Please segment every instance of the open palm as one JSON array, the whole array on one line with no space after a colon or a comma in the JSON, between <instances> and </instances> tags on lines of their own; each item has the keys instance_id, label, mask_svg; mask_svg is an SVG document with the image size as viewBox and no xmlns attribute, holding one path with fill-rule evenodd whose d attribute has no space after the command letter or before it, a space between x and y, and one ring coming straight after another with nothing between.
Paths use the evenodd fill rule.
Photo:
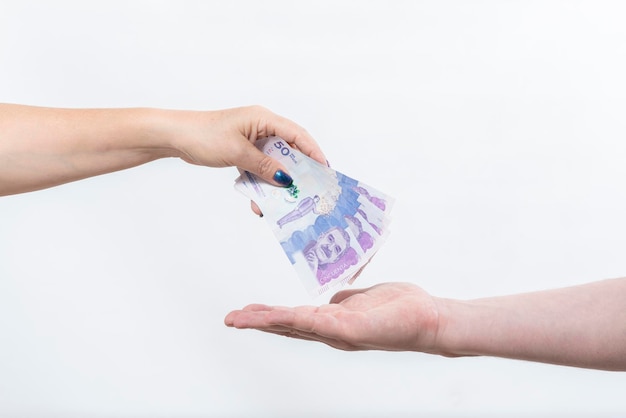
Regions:
<instances>
[{"instance_id":1,"label":"open palm","mask_svg":"<svg viewBox=\"0 0 626 418\"><path fill-rule=\"evenodd\" d=\"M241 310L231 312L225 319L225 325L238 328L250 328L291 337L322 342L338 349L347 350L429 351L434 345L438 328L438 315L437 306L433 298L420 288L409 283L385 283L365 289L345 290L337 293L328 304L320 306L276 307L258 304L250 305Z\"/></svg>"}]
</instances>

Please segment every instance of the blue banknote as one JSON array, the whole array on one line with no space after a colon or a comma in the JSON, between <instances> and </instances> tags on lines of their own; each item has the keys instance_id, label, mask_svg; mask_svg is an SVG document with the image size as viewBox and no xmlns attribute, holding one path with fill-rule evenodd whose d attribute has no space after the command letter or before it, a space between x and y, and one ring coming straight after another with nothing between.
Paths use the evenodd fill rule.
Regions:
<instances>
[{"instance_id":1,"label":"blue banknote","mask_svg":"<svg viewBox=\"0 0 626 418\"><path fill-rule=\"evenodd\" d=\"M249 172L240 170L240 175L235 182L235 188L256 203L263 212L264 217L308 292L314 296L322 294L334 286L352 282L384 242L389 232L390 214L394 199L376 189L317 162L291 147L279 137L270 137L256 142L256 146L264 153L280 161L287 169L294 180L293 186L286 188L273 186Z\"/></svg>"}]
</instances>

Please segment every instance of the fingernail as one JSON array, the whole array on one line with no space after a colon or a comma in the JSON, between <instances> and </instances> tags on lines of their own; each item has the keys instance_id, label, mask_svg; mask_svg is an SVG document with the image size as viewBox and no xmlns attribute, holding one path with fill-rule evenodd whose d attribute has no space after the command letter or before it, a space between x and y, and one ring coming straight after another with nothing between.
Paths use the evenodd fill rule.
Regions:
<instances>
[{"instance_id":1,"label":"fingernail","mask_svg":"<svg viewBox=\"0 0 626 418\"><path fill-rule=\"evenodd\" d=\"M277 170L273 177L275 181L286 187L289 187L293 182L293 181L292 177L288 175L288 174L281 170Z\"/></svg>"},{"instance_id":2,"label":"fingernail","mask_svg":"<svg viewBox=\"0 0 626 418\"><path fill-rule=\"evenodd\" d=\"M262 213L258 216L261 218L263 218L264 214Z\"/></svg>"},{"instance_id":3,"label":"fingernail","mask_svg":"<svg viewBox=\"0 0 626 418\"><path fill-rule=\"evenodd\" d=\"M327 167L330 167L330 162L329 164L328 160L326 160Z\"/></svg>"}]
</instances>

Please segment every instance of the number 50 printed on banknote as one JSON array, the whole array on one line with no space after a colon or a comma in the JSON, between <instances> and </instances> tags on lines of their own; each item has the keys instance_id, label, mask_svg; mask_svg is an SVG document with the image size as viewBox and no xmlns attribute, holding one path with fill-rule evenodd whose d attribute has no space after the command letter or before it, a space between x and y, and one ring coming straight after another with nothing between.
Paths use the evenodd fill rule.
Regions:
<instances>
[{"instance_id":1,"label":"number 50 printed on banknote","mask_svg":"<svg viewBox=\"0 0 626 418\"><path fill-rule=\"evenodd\" d=\"M240 170L240 175L235 182L235 188L256 203L263 213L266 220L308 292L313 296L320 295L333 286L352 282L384 242L389 232L389 213L393 204L393 199L379 191L315 161L291 147L279 137L271 137L257 141L256 145L261 151L282 163L294 180L293 186L286 188L274 186L246 171Z\"/></svg>"}]
</instances>

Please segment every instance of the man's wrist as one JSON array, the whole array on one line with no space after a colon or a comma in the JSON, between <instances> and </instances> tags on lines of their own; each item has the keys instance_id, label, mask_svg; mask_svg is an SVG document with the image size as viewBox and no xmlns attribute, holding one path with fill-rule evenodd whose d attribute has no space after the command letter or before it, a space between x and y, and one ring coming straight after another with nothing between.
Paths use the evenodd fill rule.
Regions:
<instances>
[{"instance_id":1,"label":"man's wrist","mask_svg":"<svg viewBox=\"0 0 626 418\"><path fill-rule=\"evenodd\" d=\"M440 298L436 298L436 303L439 315L434 347L431 353L449 357L474 356L479 354L473 351L471 341L476 338L480 338L480 330L472 330L471 324L475 322L476 311L470 302L452 299Z\"/></svg>"}]
</instances>

